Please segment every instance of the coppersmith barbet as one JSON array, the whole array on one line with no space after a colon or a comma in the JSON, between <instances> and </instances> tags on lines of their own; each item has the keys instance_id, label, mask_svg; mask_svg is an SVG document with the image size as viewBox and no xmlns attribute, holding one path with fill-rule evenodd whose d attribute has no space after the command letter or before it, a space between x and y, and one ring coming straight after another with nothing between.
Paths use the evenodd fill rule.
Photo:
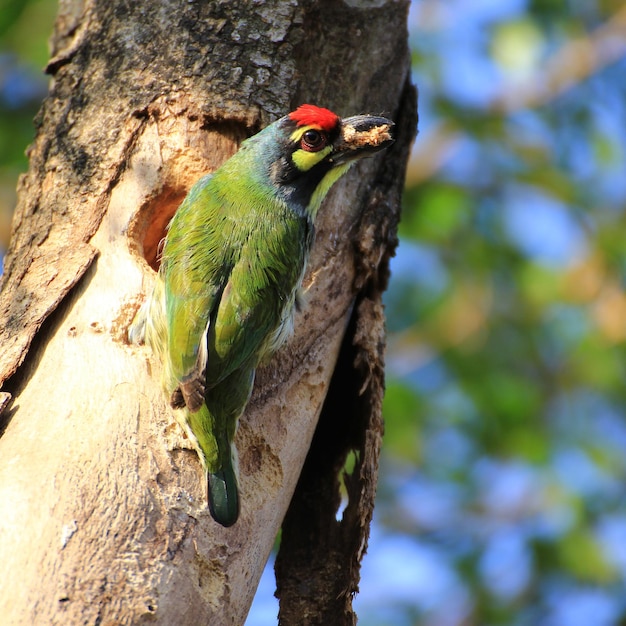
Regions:
<instances>
[{"instance_id":1,"label":"coppersmith barbet","mask_svg":"<svg viewBox=\"0 0 626 626\"><path fill-rule=\"evenodd\" d=\"M239 500L236 473L236 453L233 443L237 423L251 395L256 367L279 347L291 331L295 307L313 240L315 216L330 187L346 172L355 160L383 149L392 143L392 121L383 117L361 115L343 119L327 109L305 104L244 142L238 152L213 173L201 178L192 188L173 217L164 241L161 263L152 294L139 311L128 333L132 342L146 341L163 364L162 382L169 401L199 455L208 476L208 503L212 517L225 527L234 524L239 515Z\"/></svg>"}]
</instances>

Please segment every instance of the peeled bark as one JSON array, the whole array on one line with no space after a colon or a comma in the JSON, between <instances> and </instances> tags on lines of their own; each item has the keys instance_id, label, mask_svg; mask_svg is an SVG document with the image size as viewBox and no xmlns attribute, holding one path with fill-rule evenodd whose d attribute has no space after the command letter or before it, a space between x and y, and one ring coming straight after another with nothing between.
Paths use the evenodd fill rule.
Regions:
<instances>
[{"instance_id":1,"label":"peeled bark","mask_svg":"<svg viewBox=\"0 0 626 626\"><path fill-rule=\"evenodd\" d=\"M414 129L414 100L407 83L409 67L405 27L407 2L270 1L266 2L87 1L62 3L52 41L51 90L38 118L28 173L19 181L19 197L0 295L0 382L12 398L1 415L0 462L0 613L5 624L93 624L154 622L161 624L243 624L264 565L293 495L322 409L327 416L349 407L347 424L336 435L321 428L315 440L336 439L331 460L319 473L320 513L328 528L343 458L349 449L361 450L359 472L350 479L349 525L331 535L335 547L352 527L358 532L342 550L329 551L328 559L343 558L341 576L312 603L309 622L289 583L307 574L300 557L307 544L323 551L330 537L326 531L306 536L297 533L301 497L311 492L316 480L314 445L283 534L290 553L280 552L281 621L286 624L343 623L315 620L335 605L336 585L345 589L341 615L351 624L350 598L355 589L372 506L381 423L383 321L380 303L388 257L393 251L405 161ZM206 510L204 480L199 461L172 418L159 387L159 367L147 349L127 345L126 328L154 278L158 244L169 219L193 182L231 156L243 138L307 100L346 114L382 111L401 121L398 141L389 153L358 165L333 191L321 211L316 244L307 278L308 304L296 319L296 335L259 375L253 397L238 432L242 505L240 521L228 530L214 523ZM323 567L311 568L308 585L319 586ZM350 384L326 397L332 379Z\"/></svg>"}]
</instances>

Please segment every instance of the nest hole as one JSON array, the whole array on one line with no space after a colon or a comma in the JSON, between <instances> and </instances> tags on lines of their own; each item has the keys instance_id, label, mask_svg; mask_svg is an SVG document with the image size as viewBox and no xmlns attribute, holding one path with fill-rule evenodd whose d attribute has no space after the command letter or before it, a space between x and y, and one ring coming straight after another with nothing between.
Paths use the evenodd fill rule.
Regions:
<instances>
[{"instance_id":1,"label":"nest hole","mask_svg":"<svg viewBox=\"0 0 626 626\"><path fill-rule=\"evenodd\" d=\"M169 223L186 195L186 188L164 187L158 195L147 203L139 212L138 217L130 230L131 240L135 242L134 248L138 254L142 256L153 270L158 271L160 266L162 247Z\"/></svg>"},{"instance_id":2,"label":"nest hole","mask_svg":"<svg viewBox=\"0 0 626 626\"><path fill-rule=\"evenodd\" d=\"M185 127L186 138L189 145L184 152L166 163L161 174L163 182L162 188L140 208L134 221L129 228L130 246L135 253L144 258L151 268L158 272L163 244L169 223L192 185L208 172L214 171L229 157L236 152L238 146L248 135L248 126L239 122L189 118L189 122Z\"/></svg>"}]
</instances>

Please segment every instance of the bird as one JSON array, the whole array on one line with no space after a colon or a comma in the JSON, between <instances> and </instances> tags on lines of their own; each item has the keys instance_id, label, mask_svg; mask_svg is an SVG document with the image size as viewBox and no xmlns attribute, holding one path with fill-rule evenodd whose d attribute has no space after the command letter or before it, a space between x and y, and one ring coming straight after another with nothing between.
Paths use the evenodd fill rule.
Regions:
<instances>
[{"instance_id":1,"label":"bird","mask_svg":"<svg viewBox=\"0 0 626 626\"><path fill-rule=\"evenodd\" d=\"M302 302L301 287L315 233L315 222L319 208L331 187L360 158L379 152L393 143L394 121L378 115L358 115L344 118L323 107L305 103L243 142L237 152L214 172L200 178L190 190L170 221L162 246L160 265L152 291L137 313L128 331L130 343L147 343L162 366L162 384L166 398L200 458L207 477L208 510L215 521L227 528L238 520L240 508L234 439L238 422L251 396L257 367L268 359L292 333L294 314Z\"/></svg>"}]
</instances>

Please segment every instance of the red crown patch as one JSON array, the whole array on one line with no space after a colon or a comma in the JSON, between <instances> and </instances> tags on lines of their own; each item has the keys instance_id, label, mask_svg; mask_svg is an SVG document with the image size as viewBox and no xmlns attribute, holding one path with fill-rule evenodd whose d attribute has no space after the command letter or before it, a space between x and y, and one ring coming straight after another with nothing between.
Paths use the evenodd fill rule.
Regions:
<instances>
[{"instance_id":1,"label":"red crown patch","mask_svg":"<svg viewBox=\"0 0 626 626\"><path fill-rule=\"evenodd\" d=\"M329 131L335 128L339 120L339 116L327 109L310 104L303 104L294 111L289 114L289 118L297 123L297 126L302 126L315 125L325 131Z\"/></svg>"}]
</instances>

